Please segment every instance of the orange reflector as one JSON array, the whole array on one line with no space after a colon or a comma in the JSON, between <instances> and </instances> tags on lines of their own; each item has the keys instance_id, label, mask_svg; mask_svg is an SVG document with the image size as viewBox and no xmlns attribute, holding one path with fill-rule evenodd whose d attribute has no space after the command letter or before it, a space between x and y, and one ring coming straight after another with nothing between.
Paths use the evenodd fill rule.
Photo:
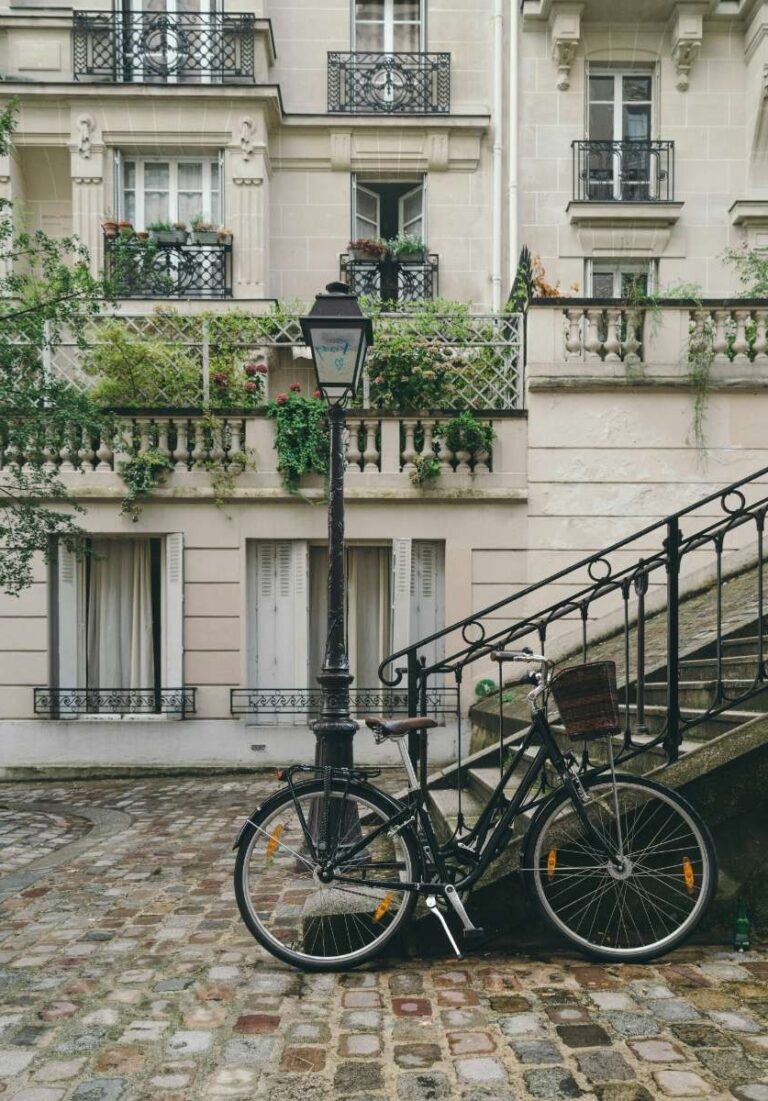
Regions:
<instances>
[{"instance_id":1,"label":"orange reflector","mask_svg":"<svg viewBox=\"0 0 768 1101\"><path fill-rule=\"evenodd\" d=\"M683 876L686 889L690 894L693 891L695 883L695 878L693 868L690 860L687 856L683 858L682 866L683 868Z\"/></svg>"},{"instance_id":2,"label":"orange reflector","mask_svg":"<svg viewBox=\"0 0 768 1101\"><path fill-rule=\"evenodd\" d=\"M553 879L556 871L557 861L557 852L555 848L549 851L547 859L547 876L549 880Z\"/></svg>"},{"instance_id":3,"label":"orange reflector","mask_svg":"<svg viewBox=\"0 0 768 1101\"><path fill-rule=\"evenodd\" d=\"M381 920L391 906L394 901L394 894L390 892L382 899L374 914L373 919L376 923Z\"/></svg>"},{"instance_id":4,"label":"orange reflector","mask_svg":"<svg viewBox=\"0 0 768 1101\"><path fill-rule=\"evenodd\" d=\"M266 851L267 859L271 859L274 855L277 849L280 837L283 830L283 824L278 824L273 831L267 844Z\"/></svg>"},{"instance_id":5,"label":"orange reflector","mask_svg":"<svg viewBox=\"0 0 768 1101\"><path fill-rule=\"evenodd\" d=\"M277 770L275 775L277 780L282 782L285 778L285 774L283 770L281 769L280 769L278 770Z\"/></svg>"}]
</instances>

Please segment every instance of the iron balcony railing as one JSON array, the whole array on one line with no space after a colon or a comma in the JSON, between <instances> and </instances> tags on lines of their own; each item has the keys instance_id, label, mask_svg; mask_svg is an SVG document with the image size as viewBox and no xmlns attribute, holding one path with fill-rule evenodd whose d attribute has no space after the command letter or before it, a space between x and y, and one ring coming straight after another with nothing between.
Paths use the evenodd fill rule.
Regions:
<instances>
[{"instance_id":1,"label":"iron balcony railing","mask_svg":"<svg viewBox=\"0 0 768 1101\"><path fill-rule=\"evenodd\" d=\"M706 724L711 717L739 706L768 689L766 658L768 632L764 594L766 557L764 536L768 511L768 466L501 600L386 658L378 672L384 687L407 690L409 715L423 714L431 683L454 680L458 691L469 678L464 671L478 661L488 662L494 650L530 648L544 654L552 627L571 619L580 633L580 650L568 659L570 663L590 661L594 646L607 634L605 624L619 626L623 659L617 663L620 684L623 680L623 747L616 759L623 761L663 745L669 763L677 760L685 731ZM729 588L749 589L749 618L754 621L751 656L732 662L724 642L743 606L728 606L729 582L736 568L726 569L729 561L740 564L743 583ZM713 582L711 610L704 626L699 616L689 621L681 612L681 577L694 570L697 581L709 575ZM660 595L665 595L664 650L656 636L650 657L646 650L646 622L660 612ZM649 736L645 721L647 699L657 700L661 693L665 704L658 730ZM681 693L696 690L696 712L681 709ZM711 656L703 663L685 657L700 652L706 638ZM697 668L704 663L708 671L703 683ZM542 606L531 614L537 598L543 598ZM567 593L552 601L554 592Z\"/></svg>"},{"instance_id":2,"label":"iron balcony railing","mask_svg":"<svg viewBox=\"0 0 768 1101\"><path fill-rule=\"evenodd\" d=\"M286 716L319 717L323 700L322 688L317 687L300 688L242 688L230 690L230 711L233 716L281 717ZM350 688L349 693L350 710L355 714L408 715L408 699L406 691L380 688ZM425 698L425 705L432 716L455 715L457 702L456 689L432 687ZM330 701L332 707L337 704L332 694Z\"/></svg>"},{"instance_id":3,"label":"iron balcony railing","mask_svg":"<svg viewBox=\"0 0 768 1101\"><path fill-rule=\"evenodd\" d=\"M450 81L451 55L447 53L408 53L330 52L328 56L328 113L385 114L450 114Z\"/></svg>"},{"instance_id":4,"label":"iron balcony railing","mask_svg":"<svg viewBox=\"0 0 768 1101\"><path fill-rule=\"evenodd\" d=\"M102 688L62 688L34 687L34 714L51 718L63 718L80 715L144 715L161 714L178 715L183 718L196 712L196 688L184 686L179 688L166 687L138 689Z\"/></svg>"},{"instance_id":5,"label":"iron balcony railing","mask_svg":"<svg viewBox=\"0 0 768 1101\"><path fill-rule=\"evenodd\" d=\"M340 267L342 280L346 281L356 295L375 295L385 301L403 303L420 301L438 296L439 256L427 255L422 259L409 261L386 258L380 261L354 259L348 254L342 254Z\"/></svg>"},{"instance_id":6,"label":"iron balcony railing","mask_svg":"<svg viewBox=\"0 0 768 1101\"><path fill-rule=\"evenodd\" d=\"M669 202L674 200L674 141L617 141L585 140L572 142L573 156L573 196L575 201L616 202Z\"/></svg>"},{"instance_id":7,"label":"iron balcony railing","mask_svg":"<svg viewBox=\"0 0 768 1101\"><path fill-rule=\"evenodd\" d=\"M112 293L118 298L144 299L165 298L221 299L232 297L232 244L162 244L136 237L105 238L105 274Z\"/></svg>"},{"instance_id":8,"label":"iron balcony railing","mask_svg":"<svg viewBox=\"0 0 768 1101\"><path fill-rule=\"evenodd\" d=\"M138 12L132 13L118 12L74 11L73 16L73 68L75 81L190 83L255 82L254 46L255 16L251 14Z\"/></svg>"}]
</instances>

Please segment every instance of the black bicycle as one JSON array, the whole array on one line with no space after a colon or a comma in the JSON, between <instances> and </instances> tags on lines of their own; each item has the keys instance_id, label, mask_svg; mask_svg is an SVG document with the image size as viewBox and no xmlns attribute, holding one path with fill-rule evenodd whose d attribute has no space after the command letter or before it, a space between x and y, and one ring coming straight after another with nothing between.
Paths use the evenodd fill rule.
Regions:
<instances>
[{"instance_id":1,"label":"black bicycle","mask_svg":"<svg viewBox=\"0 0 768 1101\"><path fill-rule=\"evenodd\" d=\"M459 918L465 942L473 943L485 935L472 922L464 905L469 891L511 842L516 821L525 811L533 815L521 846L520 867L547 921L576 947L591 957L622 962L646 961L671 950L693 931L715 892L718 865L710 833L695 809L674 791L651 780L615 772L612 737L620 730L614 663L602 662L567 668L552 678L553 662L527 651L494 653L494 661L538 663L540 669L524 678L535 686L529 697L533 722L506 764L501 743L499 783L474 825L440 843L430 814L426 783L426 731L437 723L426 716L392 721L376 716L365 720L377 740L397 739L409 783L408 795L398 799L370 784L378 770L293 766L280 774L287 784L246 821L236 841L235 891L241 916L254 937L274 956L305 970L343 970L372 960L406 924L420 898L441 924L457 956L461 954L444 915L450 909ZM552 694L567 734L572 739L607 738L607 765L580 767L572 751L562 751L547 719L547 700ZM404 735L422 731L420 781L408 754ZM510 799L504 793L513 773L526 758L530 761Z\"/></svg>"}]
</instances>

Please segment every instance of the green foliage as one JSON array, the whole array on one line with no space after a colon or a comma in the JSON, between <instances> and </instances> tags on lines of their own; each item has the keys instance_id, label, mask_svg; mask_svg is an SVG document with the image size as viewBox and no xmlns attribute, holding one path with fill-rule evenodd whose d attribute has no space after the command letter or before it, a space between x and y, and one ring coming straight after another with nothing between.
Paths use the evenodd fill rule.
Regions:
<instances>
[{"instance_id":1,"label":"green foliage","mask_svg":"<svg viewBox=\"0 0 768 1101\"><path fill-rule=\"evenodd\" d=\"M435 431L435 436L443 438L448 448L453 452L466 451L473 455L480 451L491 452L495 434L491 425L478 420L471 411L466 410L448 421L437 425Z\"/></svg>"},{"instance_id":2,"label":"green foliage","mask_svg":"<svg viewBox=\"0 0 768 1101\"><path fill-rule=\"evenodd\" d=\"M150 496L153 490L160 484L167 473L173 469L173 463L169 456L152 447L119 464L119 472L128 490L122 502L121 512L131 516L135 523L139 517L139 508L136 502Z\"/></svg>"},{"instance_id":3,"label":"green foliage","mask_svg":"<svg viewBox=\"0 0 768 1101\"><path fill-rule=\"evenodd\" d=\"M410 479L412 483L417 486L422 486L430 483L438 478L441 472L441 462L435 454L418 454L414 460L414 469L410 473Z\"/></svg>"},{"instance_id":4,"label":"green foliage","mask_svg":"<svg viewBox=\"0 0 768 1101\"><path fill-rule=\"evenodd\" d=\"M729 248L721 255L724 262L734 268L742 288L739 296L751 299L768 297L768 256L763 249L754 249L745 244L738 248Z\"/></svg>"},{"instance_id":5,"label":"green foliage","mask_svg":"<svg viewBox=\"0 0 768 1101\"><path fill-rule=\"evenodd\" d=\"M295 391L291 391L287 394L280 394L265 407L267 415L275 420L275 447L278 457L278 469L289 492L296 494L301 476L312 473L327 475L329 460L329 440L326 405L320 398L306 397Z\"/></svg>"},{"instance_id":6,"label":"green foliage","mask_svg":"<svg viewBox=\"0 0 768 1101\"><path fill-rule=\"evenodd\" d=\"M449 349L424 339L415 339L411 334L390 332L380 335L368 353L368 370L371 381L371 400L374 407L405 410L445 409L452 406L456 397L455 381L456 367Z\"/></svg>"},{"instance_id":7,"label":"green foliage","mask_svg":"<svg viewBox=\"0 0 768 1101\"><path fill-rule=\"evenodd\" d=\"M396 260L408 259L406 257L425 252L426 248L425 242L418 236L406 233L399 233L397 236L386 241L386 247L387 251L392 258Z\"/></svg>"},{"instance_id":8,"label":"green foliage","mask_svg":"<svg viewBox=\"0 0 768 1101\"><path fill-rule=\"evenodd\" d=\"M108 407L158 407L169 406L181 408L199 406L202 400L200 366L181 341L166 341L159 336L137 335L122 320L114 319L99 327L99 343L88 349L82 360L83 370L97 380L90 394L94 401Z\"/></svg>"},{"instance_id":9,"label":"green foliage","mask_svg":"<svg viewBox=\"0 0 768 1101\"><path fill-rule=\"evenodd\" d=\"M70 432L73 424L85 439L104 430L107 419L88 397L44 369L40 352L48 339L54 345L66 331L82 348L86 324L97 315L106 292L102 284L90 276L87 251L75 237L53 238L41 231L28 232L17 227L11 202L0 198L0 438L18 461L6 462L0 492L0 590L15 596L32 582L32 559L40 552L47 561L54 536L76 551L82 546L75 514L82 511L61 481L43 468L43 441L56 440ZM14 125L16 106L13 102L0 111L0 155L8 151Z\"/></svg>"},{"instance_id":10,"label":"green foliage","mask_svg":"<svg viewBox=\"0 0 768 1101\"><path fill-rule=\"evenodd\" d=\"M508 302L509 309L513 312L525 312L535 293L535 281L533 261L528 246L523 246L520 253L517 270Z\"/></svg>"}]
</instances>

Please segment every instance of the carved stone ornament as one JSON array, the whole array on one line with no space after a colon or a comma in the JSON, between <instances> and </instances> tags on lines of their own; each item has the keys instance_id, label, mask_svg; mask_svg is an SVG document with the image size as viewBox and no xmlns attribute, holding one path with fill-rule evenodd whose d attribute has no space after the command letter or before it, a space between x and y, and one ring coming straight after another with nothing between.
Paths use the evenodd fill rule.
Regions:
<instances>
[{"instance_id":1,"label":"carved stone ornament","mask_svg":"<svg viewBox=\"0 0 768 1101\"><path fill-rule=\"evenodd\" d=\"M700 49L700 43L692 42L678 42L673 49L673 61L676 71L676 86L679 91L687 91L689 86L691 69Z\"/></svg>"},{"instance_id":2,"label":"carved stone ornament","mask_svg":"<svg viewBox=\"0 0 768 1101\"><path fill-rule=\"evenodd\" d=\"M91 115L83 114L77 118L77 152L85 159L89 159L91 155L91 147L92 135L95 128L95 121Z\"/></svg>"},{"instance_id":3,"label":"carved stone ornament","mask_svg":"<svg viewBox=\"0 0 768 1101\"><path fill-rule=\"evenodd\" d=\"M703 21L706 4L693 2L695 3L678 3L674 16L672 30L672 59L676 72L676 86L679 91L686 91L689 86L692 66L701 49L703 34Z\"/></svg>"},{"instance_id":4,"label":"carved stone ornament","mask_svg":"<svg viewBox=\"0 0 768 1101\"><path fill-rule=\"evenodd\" d=\"M249 117L244 117L241 122L241 126L239 142L243 158L246 162L253 155L255 147L254 141L255 125L254 120Z\"/></svg>"},{"instance_id":5,"label":"carved stone ornament","mask_svg":"<svg viewBox=\"0 0 768 1101\"><path fill-rule=\"evenodd\" d=\"M560 3L555 2L552 6L549 22L549 28L552 46L552 59L557 68L557 77L556 82L558 90L565 91L570 87L570 74L577 49L581 41L580 21L583 5L579 3Z\"/></svg>"}]
</instances>

